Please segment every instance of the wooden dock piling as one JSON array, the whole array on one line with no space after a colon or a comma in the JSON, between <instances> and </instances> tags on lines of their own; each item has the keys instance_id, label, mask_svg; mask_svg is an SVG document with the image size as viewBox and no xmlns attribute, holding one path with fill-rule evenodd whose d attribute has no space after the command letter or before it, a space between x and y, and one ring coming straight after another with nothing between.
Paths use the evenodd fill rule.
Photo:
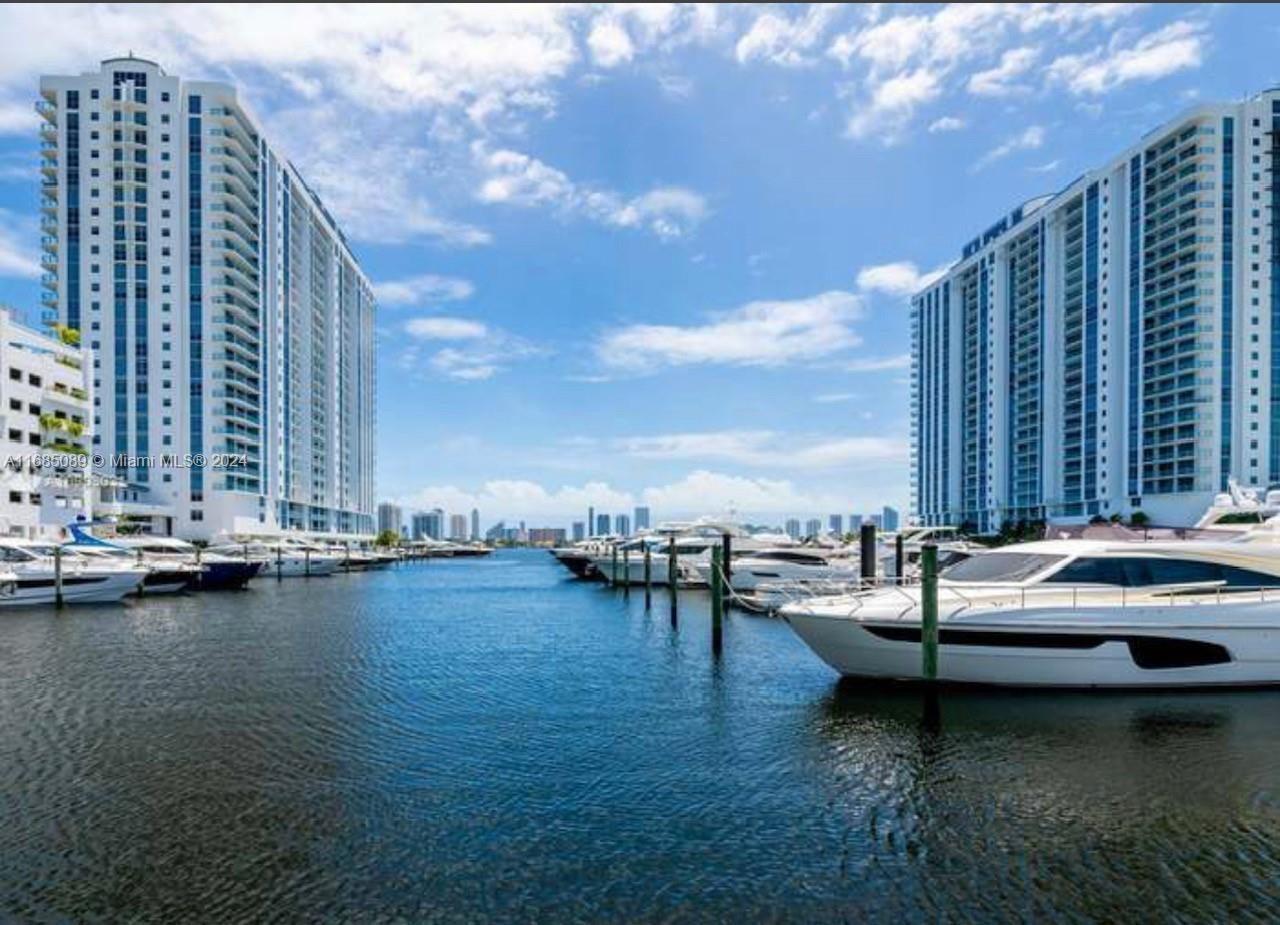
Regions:
<instances>
[{"instance_id":1,"label":"wooden dock piling","mask_svg":"<svg viewBox=\"0 0 1280 925\"><path fill-rule=\"evenodd\" d=\"M939 638L938 611L937 546L933 543L927 543L922 547L921 562L921 626L922 648L922 677L928 684L937 680Z\"/></svg>"},{"instance_id":2,"label":"wooden dock piling","mask_svg":"<svg viewBox=\"0 0 1280 925\"><path fill-rule=\"evenodd\" d=\"M61 545L55 545L53 550L54 570L55 606L60 608L64 605L63 588L63 571L62 564L63 551Z\"/></svg>"},{"instance_id":3,"label":"wooden dock piling","mask_svg":"<svg viewBox=\"0 0 1280 925\"><path fill-rule=\"evenodd\" d=\"M622 552L622 566L623 588L624 598L629 599L631 587L629 565L629 550L624 548Z\"/></svg>"},{"instance_id":4,"label":"wooden dock piling","mask_svg":"<svg viewBox=\"0 0 1280 925\"><path fill-rule=\"evenodd\" d=\"M643 569L644 577L644 603L646 612L651 610L652 602L651 571L651 548L646 544L644 551Z\"/></svg>"},{"instance_id":5,"label":"wooden dock piling","mask_svg":"<svg viewBox=\"0 0 1280 925\"><path fill-rule=\"evenodd\" d=\"M860 575L863 580L864 584L874 584L877 574L876 539L876 526L872 523L862 523L860 530Z\"/></svg>"},{"instance_id":6,"label":"wooden dock piling","mask_svg":"<svg viewBox=\"0 0 1280 925\"><path fill-rule=\"evenodd\" d=\"M678 621L678 580L677 555L675 535L673 533L669 538L667 554L668 562L668 580L670 604L670 620L672 628L676 628Z\"/></svg>"},{"instance_id":7,"label":"wooden dock piling","mask_svg":"<svg viewBox=\"0 0 1280 925\"><path fill-rule=\"evenodd\" d=\"M711 599L711 639L713 656L719 657L722 651L724 596L724 583L722 569L722 550L716 546L711 548L711 558L710 593Z\"/></svg>"}]
</instances>

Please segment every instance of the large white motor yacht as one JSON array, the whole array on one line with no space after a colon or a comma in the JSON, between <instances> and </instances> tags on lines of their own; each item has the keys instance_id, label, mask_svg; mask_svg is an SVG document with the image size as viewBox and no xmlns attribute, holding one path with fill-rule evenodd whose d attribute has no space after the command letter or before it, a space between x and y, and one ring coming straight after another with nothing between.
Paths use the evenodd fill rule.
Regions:
<instances>
[{"instance_id":1,"label":"large white motor yacht","mask_svg":"<svg viewBox=\"0 0 1280 925\"><path fill-rule=\"evenodd\" d=\"M55 603L56 590L54 551L58 544L14 539L0 539L0 569L13 575L11 594L7 581L0 595L0 606L18 606ZM61 554L61 573L63 601L67 603L96 603L117 601L138 590L149 571L145 566L90 559L65 549Z\"/></svg>"},{"instance_id":2,"label":"large white motor yacht","mask_svg":"<svg viewBox=\"0 0 1280 925\"><path fill-rule=\"evenodd\" d=\"M939 647L937 680L991 685L1113 687L1280 684L1280 528L1274 523L1217 539L1148 541L1056 540L1019 544L972 556L944 571L938 582ZM785 605L780 612L815 653L845 677L916 680L922 677L921 588L893 586L837 597L817 598Z\"/></svg>"}]
</instances>

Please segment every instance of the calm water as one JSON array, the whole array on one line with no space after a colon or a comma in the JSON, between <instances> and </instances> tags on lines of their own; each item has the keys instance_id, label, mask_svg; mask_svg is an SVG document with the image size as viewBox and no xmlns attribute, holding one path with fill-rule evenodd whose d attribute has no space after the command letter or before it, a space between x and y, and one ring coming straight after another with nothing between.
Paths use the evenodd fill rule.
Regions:
<instances>
[{"instance_id":1,"label":"calm water","mask_svg":"<svg viewBox=\"0 0 1280 925\"><path fill-rule=\"evenodd\" d=\"M734 614L719 664L710 659L705 602L688 594L673 633L664 596L647 616L642 598L570 581L544 552L507 552L488 560L422 563L384 572L260 585L248 593L157 599L120 607L0 614L0 919L44 921L805 921L1274 921L1280 914L1280 695L944 695L937 719L925 716L918 693L844 688L777 620Z\"/></svg>"}]
</instances>

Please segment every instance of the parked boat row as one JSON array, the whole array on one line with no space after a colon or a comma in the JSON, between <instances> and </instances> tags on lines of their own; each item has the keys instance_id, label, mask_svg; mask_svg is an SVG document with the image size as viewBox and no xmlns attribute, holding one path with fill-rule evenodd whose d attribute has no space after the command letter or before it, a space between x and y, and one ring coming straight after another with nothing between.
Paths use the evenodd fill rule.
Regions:
<instances>
[{"instance_id":1,"label":"parked boat row","mask_svg":"<svg viewBox=\"0 0 1280 925\"><path fill-rule=\"evenodd\" d=\"M780 533L750 533L734 522L706 518L692 522L660 525L656 530L628 538L613 536L594 537L568 547L554 549L549 552L576 577L637 585L646 582L646 556L648 552L648 581L656 585L669 585L673 546L678 587L707 587L711 578L712 549L723 546L727 536L730 555L728 575L731 590L747 598L758 594L781 603L808 595L811 590L863 585L861 549L833 537L819 538L802 543ZM909 576L917 571L920 551L926 541L943 544L946 561L962 559L975 547L957 538L947 528L919 528L904 532L904 573ZM890 535L878 538L874 573L881 576L896 576L897 537Z\"/></svg>"},{"instance_id":2,"label":"parked boat row","mask_svg":"<svg viewBox=\"0 0 1280 925\"><path fill-rule=\"evenodd\" d=\"M298 537L243 537L202 548L177 538L140 535L101 537L92 534L93 523L78 522L68 526L68 543L0 537L0 607L55 604L60 596L63 603L98 603L118 601L130 595L148 596L193 591L241 590L256 578L322 577L340 572L383 568L410 557L399 550L377 549L363 544L327 544Z\"/></svg>"}]
</instances>

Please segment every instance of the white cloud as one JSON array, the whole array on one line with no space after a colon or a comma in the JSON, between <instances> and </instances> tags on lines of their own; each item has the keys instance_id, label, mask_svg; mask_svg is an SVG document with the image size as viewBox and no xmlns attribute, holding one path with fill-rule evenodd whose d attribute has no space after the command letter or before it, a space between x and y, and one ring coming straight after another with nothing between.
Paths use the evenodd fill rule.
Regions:
<instances>
[{"instance_id":1,"label":"white cloud","mask_svg":"<svg viewBox=\"0 0 1280 925\"><path fill-rule=\"evenodd\" d=\"M588 36L587 43L595 63L601 67L610 68L631 60L634 55L635 50L628 33L621 23L611 19L600 18L593 25Z\"/></svg>"},{"instance_id":2,"label":"white cloud","mask_svg":"<svg viewBox=\"0 0 1280 925\"><path fill-rule=\"evenodd\" d=\"M1051 44L1059 48L1114 29L1116 22L1134 12L1136 4L948 4L929 12L906 6L879 6L890 15L868 15L863 23L833 38L826 51L853 78L842 85L842 96L849 104L846 134L857 139L874 139L889 145L901 140L910 129L917 114L931 103L964 86L977 95L1001 95L1016 91L1019 77L1029 77L1038 44ZM957 127L948 121L934 119L935 132Z\"/></svg>"},{"instance_id":3,"label":"white cloud","mask_svg":"<svg viewBox=\"0 0 1280 925\"><path fill-rule=\"evenodd\" d=\"M449 317L413 318L405 324L406 332L417 339L426 340L471 340L484 337L488 332L487 327L482 323L466 319Z\"/></svg>"},{"instance_id":4,"label":"white cloud","mask_svg":"<svg viewBox=\"0 0 1280 925\"><path fill-rule=\"evenodd\" d=\"M814 52L841 9L835 4L812 4L793 17L785 16L782 11L768 8L759 13L735 45L735 56L740 63L761 59L787 68L812 64L816 59Z\"/></svg>"},{"instance_id":5,"label":"white cloud","mask_svg":"<svg viewBox=\"0 0 1280 925\"><path fill-rule=\"evenodd\" d=\"M474 285L468 280L431 274L423 274L396 280L389 280L375 283L373 289L375 297L381 305L411 306L468 299L474 292Z\"/></svg>"},{"instance_id":6,"label":"white cloud","mask_svg":"<svg viewBox=\"0 0 1280 925\"><path fill-rule=\"evenodd\" d=\"M469 319L442 317L412 319L405 324L405 331L414 341L402 349L397 359L398 367L407 372L425 371L440 377L463 381L482 381L492 378L517 362L531 357L544 355L547 351L516 336ZM429 352L424 348L431 341L447 341L449 345Z\"/></svg>"},{"instance_id":7,"label":"white cloud","mask_svg":"<svg viewBox=\"0 0 1280 925\"><path fill-rule=\"evenodd\" d=\"M487 481L472 491L452 484L428 486L396 495L396 501L412 511L439 507L449 512L466 512L476 507L490 524L500 518L508 520L582 520L590 505L600 512L629 512L637 503L649 504L659 521L692 518L700 515L753 517L768 516L808 516L846 508L851 504L883 503L883 497L861 498L845 489L829 492L815 491L809 478L802 489L789 479L749 477L699 468L668 482L630 491L600 480L549 488L528 479L499 479ZM880 465L899 468L907 450L903 446L903 457L886 458Z\"/></svg>"},{"instance_id":8,"label":"white cloud","mask_svg":"<svg viewBox=\"0 0 1280 925\"><path fill-rule=\"evenodd\" d=\"M907 353L887 357L855 359L843 365L845 371L854 373L871 372L905 369L910 368L911 359Z\"/></svg>"},{"instance_id":9,"label":"white cloud","mask_svg":"<svg viewBox=\"0 0 1280 925\"><path fill-rule=\"evenodd\" d=\"M721 432L682 433L624 438L617 442L618 451L626 455L649 460L716 460L756 467L803 469L847 468L890 460L906 460L908 444L895 438L859 436L810 438L767 431L725 431Z\"/></svg>"},{"instance_id":10,"label":"white cloud","mask_svg":"<svg viewBox=\"0 0 1280 925\"><path fill-rule=\"evenodd\" d=\"M858 272L857 283L860 290L871 292L880 292L894 297L907 298L919 292L945 272L945 268L939 268L923 274L912 261L899 261L889 263L864 267Z\"/></svg>"},{"instance_id":11,"label":"white cloud","mask_svg":"<svg viewBox=\"0 0 1280 925\"><path fill-rule=\"evenodd\" d=\"M660 238L671 238L680 237L699 224L708 216L709 210L703 197L693 191L679 187L659 187L635 198L609 211L609 222L624 227L647 227Z\"/></svg>"},{"instance_id":12,"label":"white cloud","mask_svg":"<svg viewBox=\"0 0 1280 925\"><path fill-rule=\"evenodd\" d=\"M974 165L974 170L980 170L1016 152L1038 149L1043 145L1046 133L1043 127L1038 125L1033 125L1018 134L1007 139L1002 143L984 154Z\"/></svg>"},{"instance_id":13,"label":"white cloud","mask_svg":"<svg viewBox=\"0 0 1280 925\"><path fill-rule=\"evenodd\" d=\"M842 403L852 401L860 397L858 393L844 392L840 393L826 393L817 395L812 398L814 402L823 404Z\"/></svg>"},{"instance_id":14,"label":"white cloud","mask_svg":"<svg viewBox=\"0 0 1280 925\"><path fill-rule=\"evenodd\" d=\"M1030 172L1037 173L1049 173L1057 170L1061 163L1060 159L1056 159L1043 164L1031 166L1027 168Z\"/></svg>"},{"instance_id":15,"label":"white cloud","mask_svg":"<svg viewBox=\"0 0 1280 925\"><path fill-rule=\"evenodd\" d=\"M0 208L0 276L33 279L40 275L40 267L32 244L36 239L35 222L22 218L7 210Z\"/></svg>"},{"instance_id":16,"label":"white cloud","mask_svg":"<svg viewBox=\"0 0 1280 925\"><path fill-rule=\"evenodd\" d=\"M646 488L641 493L642 500L657 512L688 516L704 513L715 515L725 513L742 512L747 515L790 515L842 509L848 495L825 495L798 488L791 480L737 476L699 469L674 482L662 486Z\"/></svg>"},{"instance_id":17,"label":"white cloud","mask_svg":"<svg viewBox=\"0 0 1280 925\"><path fill-rule=\"evenodd\" d=\"M943 92L939 74L927 68L917 68L891 77L875 85L869 100L864 104L855 108L846 125L846 133L853 138L876 136L885 143L896 142L917 108L936 99Z\"/></svg>"},{"instance_id":18,"label":"white cloud","mask_svg":"<svg viewBox=\"0 0 1280 925\"><path fill-rule=\"evenodd\" d=\"M968 81L968 91L974 95L1000 97L1022 92L1030 88L1015 82L1028 72L1039 56L1039 49L1032 47L1022 47L1005 51L996 67L973 74Z\"/></svg>"},{"instance_id":19,"label":"white cloud","mask_svg":"<svg viewBox=\"0 0 1280 925\"><path fill-rule=\"evenodd\" d=\"M526 154L508 149L488 150L484 145L475 145L474 154L485 176L476 194L481 202L529 207L548 206L567 216L580 216L608 226L645 229L662 239L669 240L689 234L710 214L704 197L694 191L679 186L661 186L629 199L611 190L576 184L562 171Z\"/></svg>"},{"instance_id":20,"label":"white cloud","mask_svg":"<svg viewBox=\"0 0 1280 925\"><path fill-rule=\"evenodd\" d=\"M427 486L398 497L397 501L412 510L427 510L438 507L448 511L461 512L477 508L486 516L495 520L499 517L520 518L571 516L584 517L589 505L605 511L626 511L634 505L636 498L630 493L611 487L608 483L596 481L588 482L580 486L563 486L550 490L535 482L523 479L497 479L485 482L478 490L470 491L451 485Z\"/></svg>"},{"instance_id":21,"label":"white cloud","mask_svg":"<svg viewBox=\"0 0 1280 925\"><path fill-rule=\"evenodd\" d=\"M1101 95L1127 82L1156 80L1182 70L1200 67L1206 38L1202 26L1186 21L1178 21L1143 36L1131 46L1098 48L1086 53L1059 56L1048 67L1049 79L1065 84L1072 93L1080 95Z\"/></svg>"},{"instance_id":22,"label":"white cloud","mask_svg":"<svg viewBox=\"0 0 1280 925\"><path fill-rule=\"evenodd\" d=\"M957 131L965 128L966 123L963 119L952 116L943 116L933 121L928 127L928 132L933 134L940 133Z\"/></svg>"},{"instance_id":23,"label":"white cloud","mask_svg":"<svg viewBox=\"0 0 1280 925\"><path fill-rule=\"evenodd\" d=\"M791 362L830 355L861 343L851 324L863 316L862 299L850 292L830 291L801 300L753 302L736 309L711 315L706 323L686 326L641 324L627 326L601 338L595 346L597 357L607 366L635 371L646 371L661 367L711 363L738 365L781 366Z\"/></svg>"}]
</instances>

